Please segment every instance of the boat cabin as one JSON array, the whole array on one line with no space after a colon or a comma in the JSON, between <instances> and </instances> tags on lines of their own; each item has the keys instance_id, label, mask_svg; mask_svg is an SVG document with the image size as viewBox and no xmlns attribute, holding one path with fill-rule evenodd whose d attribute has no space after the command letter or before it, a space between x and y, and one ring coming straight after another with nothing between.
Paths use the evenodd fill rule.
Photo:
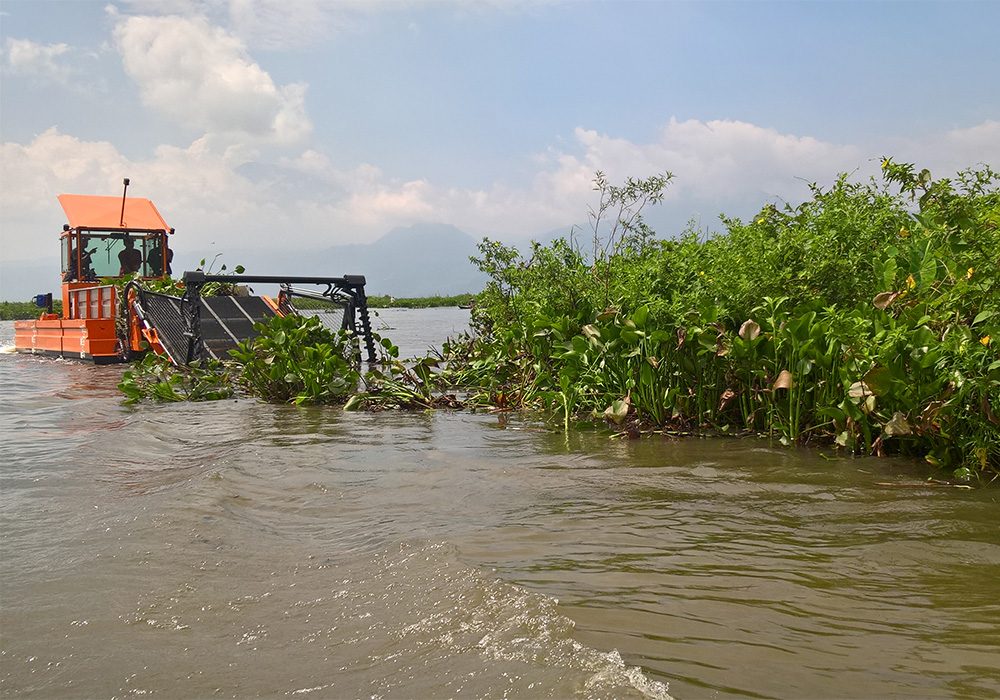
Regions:
<instances>
[{"instance_id":1,"label":"boat cabin","mask_svg":"<svg viewBox=\"0 0 1000 700\"><path fill-rule=\"evenodd\" d=\"M135 275L144 278L163 278L171 272L170 265L173 254L169 247L168 236L173 233L149 199L123 198L63 194L58 198L69 220L63 227L61 239L61 253L63 282L94 282L101 278L114 278Z\"/></svg>"}]
</instances>

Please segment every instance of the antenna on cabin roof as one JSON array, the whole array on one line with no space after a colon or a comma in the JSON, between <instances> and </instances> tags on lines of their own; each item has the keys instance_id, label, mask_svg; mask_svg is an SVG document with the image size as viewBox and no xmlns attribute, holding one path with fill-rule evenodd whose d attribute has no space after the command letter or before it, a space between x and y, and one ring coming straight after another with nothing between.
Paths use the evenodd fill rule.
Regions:
<instances>
[{"instance_id":1,"label":"antenna on cabin roof","mask_svg":"<svg viewBox=\"0 0 1000 700\"><path fill-rule=\"evenodd\" d=\"M124 219L124 214L125 208L127 187L128 187L130 183L129 178L124 178L123 183L124 187L123 194L121 216L120 222L120 226L124 228L125 224Z\"/></svg>"}]
</instances>

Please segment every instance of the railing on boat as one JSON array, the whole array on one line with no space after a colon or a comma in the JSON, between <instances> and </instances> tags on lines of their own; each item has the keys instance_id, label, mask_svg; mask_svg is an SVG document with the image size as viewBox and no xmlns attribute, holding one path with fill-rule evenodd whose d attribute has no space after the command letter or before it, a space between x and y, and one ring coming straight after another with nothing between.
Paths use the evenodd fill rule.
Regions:
<instances>
[{"instance_id":1,"label":"railing on boat","mask_svg":"<svg viewBox=\"0 0 1000 700\"><path fill-rule=\"evenodd\" d=\"M103 286L91 286L68 290L70 309L69 318L80 319L112 319L116 317L116 310L117 294L116 289L112 284Z\"/></svg>"}]
</instances>

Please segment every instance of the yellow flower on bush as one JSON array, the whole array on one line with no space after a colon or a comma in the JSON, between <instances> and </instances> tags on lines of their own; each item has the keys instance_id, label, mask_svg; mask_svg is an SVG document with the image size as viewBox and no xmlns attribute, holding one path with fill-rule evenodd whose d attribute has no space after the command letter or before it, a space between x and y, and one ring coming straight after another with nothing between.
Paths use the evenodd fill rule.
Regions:
<instances>
[{"instance_id":1,"label":"yellow flower on bush","mask_svg":"<svg viewBox=\"0 0 1000 700\"><path fill-rule=\"evenodd\" d=\"M916 283L914 278L912 274L909 274L906 280L907 287L911 289L915 287Z\"/></svg>"},{"instance_id":2,"label":"yellow flower on bush","mask_svg":"<svg viewBox=\"0 0 1000 700\"><path fill-rule=\"evenodd\" d=\"M904 238L909 236L909 232L907 228L902 226L899 232L900 237L904 237Z\"/></svg>"},{"instance_id":3,"label":"yellow flower on bush","mask_svg":"<svg viewBox=\"0 0 1000 700\"><path fill-rule=\"evenodd\" d=\"M988 346L989 345L991 341L991 336L987 335L981 338L979 342L984 346Z\"/></svg>"},{"instance_id":4,"label":"yellow flower on bush","mask_svg":"<svg viewBox=\"0 0 1000 700\"><path fill-rule=\"evenodd\" d=\"M969 269L968 267L968 273L966 277L966 279L970 279L973 275L974 271L974 267L970 267Z\"/></svg>"}]
</instances>

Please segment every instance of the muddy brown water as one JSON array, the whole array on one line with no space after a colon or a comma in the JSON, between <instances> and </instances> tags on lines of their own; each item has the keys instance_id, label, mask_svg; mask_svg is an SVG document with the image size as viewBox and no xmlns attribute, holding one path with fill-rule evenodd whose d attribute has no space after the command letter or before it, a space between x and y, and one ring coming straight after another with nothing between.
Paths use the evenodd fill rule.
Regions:
<instances>
[{"instance_id":1,"label":"muddy brown water","mask_svg":"<svg viewBox=\"0 0 1000 700\"><path fill-rule=\"evenodd\" d=\"M595 433L547 431L537 417L462 412L346 414L337 409L263 405L250 401L123 406L116 387L122 369L0 354L0 466L0 696L23 698L274 698L747 698L1000 697L1000 510L997 490L906 486L930 475L922 466L898 460L844 459L749 440L612 439ZM377 324L407 352L418 352L463 326L467 311L384 311Z\"/></svg>"}]
</instances>

